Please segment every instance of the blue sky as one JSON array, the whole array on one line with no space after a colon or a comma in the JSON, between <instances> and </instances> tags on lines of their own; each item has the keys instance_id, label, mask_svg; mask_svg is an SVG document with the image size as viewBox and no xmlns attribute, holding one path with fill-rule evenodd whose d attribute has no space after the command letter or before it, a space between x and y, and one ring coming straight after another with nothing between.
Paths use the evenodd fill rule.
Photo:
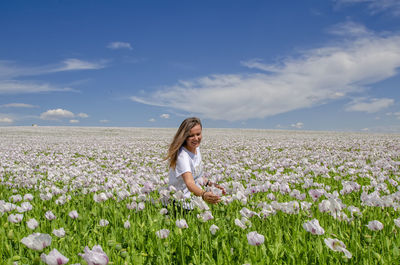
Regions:
<instances>
[{"instance_id":1,"label":"blue sky","mask_svg":"<svg viewBox=\"0 0 400 265\"><path fill-rule=\"evenodd\" d=\"M195 115L202 119L205 127L261 128L268 129L400 132L400 2L396 0L340 0L270 1L205 0L199 1L126 1L44 0L36 1L8 0L0 2L0 126L40 125L71 126L177 127L185 117Z\"/></svg>"}]
</instances>

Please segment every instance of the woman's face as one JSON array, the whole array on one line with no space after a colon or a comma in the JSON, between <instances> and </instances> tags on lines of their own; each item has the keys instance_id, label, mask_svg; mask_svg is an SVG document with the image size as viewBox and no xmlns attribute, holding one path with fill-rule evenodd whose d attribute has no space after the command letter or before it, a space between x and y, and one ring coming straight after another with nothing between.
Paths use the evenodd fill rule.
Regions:
<instances>
[{"instance_id":1,"label":"woman's face","mask_svg":"<svg viewBox=\"0 0 400 265\"><path fill-rule=\"evenodd\" d=\"M186 144L185 147L190 151L194 153L196 149L200 144L202 137L202 129L200 125L198 124L197 124L190 130L189 135L186 140Z\"/></svg>"}]
</instances>

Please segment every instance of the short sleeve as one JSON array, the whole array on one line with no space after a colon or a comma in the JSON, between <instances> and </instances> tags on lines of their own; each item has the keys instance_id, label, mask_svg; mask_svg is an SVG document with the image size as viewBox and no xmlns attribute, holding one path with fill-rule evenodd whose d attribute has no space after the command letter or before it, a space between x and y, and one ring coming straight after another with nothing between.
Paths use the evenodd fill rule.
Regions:
<instances>
[{"instance_id":1,"label":"short sleeve","mask_svg":"<svg viewBox=\"0 0 400 265\"><path fill-rule=\"evenodd\" d=\"M188 155L184 152L181 152L178 156L176 164L175 172L177 177L179 177L183 174L187 172L192 172L190 164L190 159Z\"/></svg>"}]
</instances>

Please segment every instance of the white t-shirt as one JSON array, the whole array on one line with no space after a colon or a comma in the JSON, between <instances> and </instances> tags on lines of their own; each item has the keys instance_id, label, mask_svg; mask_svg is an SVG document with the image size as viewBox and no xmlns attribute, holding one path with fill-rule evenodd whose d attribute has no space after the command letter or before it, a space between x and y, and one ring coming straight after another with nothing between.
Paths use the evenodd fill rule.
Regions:
<instances>
[{"instance_id":1,"label":"white t-shirt","mask_svg":"<svg viewBox=\"0 0 400 265\"><path fill-rule=\"evenodd\" d=\"M170 168L169 175L169 185L174 186L178 190L182 191L184 195L184 198L191 198L191 193L188 189L183 179L182 174L187 172L191 172L193 176L195 182L198 186L202 181L203 171L203 167L201 155L199 147L196 148L196 154L191 152L184 147L181 147L179 151L176 163L175 169Z\"/></svg>"}]
</instances>

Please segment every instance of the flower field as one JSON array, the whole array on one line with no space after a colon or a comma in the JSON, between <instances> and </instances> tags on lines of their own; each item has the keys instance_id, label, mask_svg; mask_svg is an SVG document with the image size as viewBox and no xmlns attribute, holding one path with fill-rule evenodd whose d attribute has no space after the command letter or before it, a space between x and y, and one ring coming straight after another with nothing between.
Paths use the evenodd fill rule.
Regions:
<instances>
[{"instance_id":1,"label":"flower field","mask_svg":"<svg viewBox=\"0 0 400 265\"><path fill-rule=\"evenodd\" d=\"M400 135L252 130L204 129L201 147L205 173L210 179L223 185L227 192L218 205L208 205L198 198L193 199L196 208L188 213L170 202L181 199L182 193L169 189L167 162L162 160L176 129L33 127L0 127L0 264L344 264L400 264Z\"/></svg>"}]
</instances>

